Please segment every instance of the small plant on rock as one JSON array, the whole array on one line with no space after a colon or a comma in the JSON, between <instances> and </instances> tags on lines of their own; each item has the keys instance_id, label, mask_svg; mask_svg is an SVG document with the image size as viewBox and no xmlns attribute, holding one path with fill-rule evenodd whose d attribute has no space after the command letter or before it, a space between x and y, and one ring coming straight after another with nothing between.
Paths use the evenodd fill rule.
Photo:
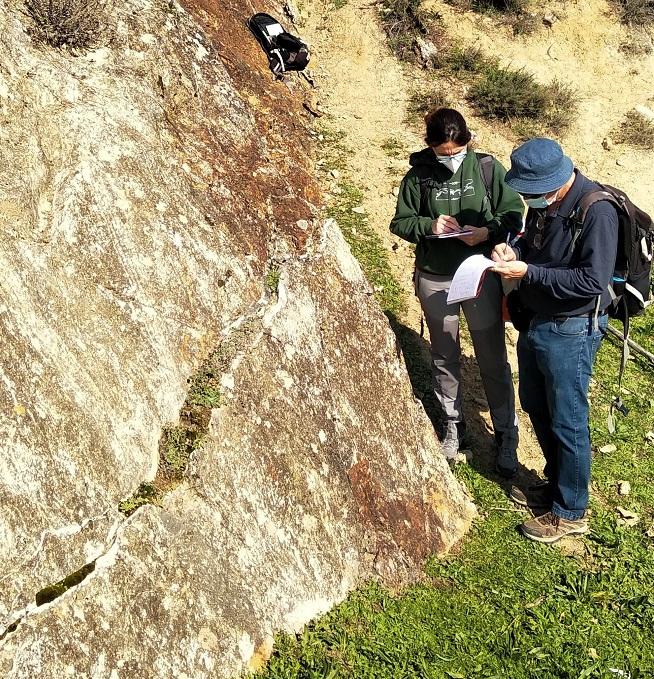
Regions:
<instances>
[{"instance_id":1,"label":"small plant on rock","mask_svg":"<svg viewBox=\"0 0 654 679\"><path fill-rule=\"evenodd\" d=\"M25 9L33 24L30 32L38 41L56 48L64 47L74 51L83 51L97 47L106 36L106 27L109 14L109 10L106 0L26 0Z\"/></svg>"},{"instance_id":2,"label":"small plant on rock","mask_svg":"<svg viewBox=\"0 0 654 679\"><path fill-rule=\"evenodd\" d=\"M277 294L278 292L279 283L281 278L281 272L278 266L273 265L266 274L265 279L265 284L269 291L274 294Z\"/></svg>"}]
</instances>

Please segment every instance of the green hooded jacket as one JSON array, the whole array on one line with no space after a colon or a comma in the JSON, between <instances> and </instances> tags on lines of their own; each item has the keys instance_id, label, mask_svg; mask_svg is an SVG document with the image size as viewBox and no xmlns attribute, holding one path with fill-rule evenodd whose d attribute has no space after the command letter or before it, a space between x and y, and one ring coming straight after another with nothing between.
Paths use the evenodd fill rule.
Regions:
<instances>
[{"instance_id":1,"label":"green hooded jacket","mask_svg":"<svg viewBox=\"0 0 654 679\"><path fill-rule=\"evenodd\" d=\"M506 169L495 159L490 205L476 152L469 151L455 174L438 161L432 149L428 147L411 155L409 161L412 168L401 182L395 215L390 225L391 232L408 241L416 244L416 267L432 274L452 275L464 259L478 253L489 255L494 245L505 240L508 232L516 234L521 230L524 207L521 197L504 183ZM456 238L441 239L425 239L424 236L432 233L432 221L440 215L454 216L462 227L468 225L477 227L486 226L489 231L488 240L472 247ZM425 197L421 196L421 182L426 186Z\"/></svg>"}]
</instances>

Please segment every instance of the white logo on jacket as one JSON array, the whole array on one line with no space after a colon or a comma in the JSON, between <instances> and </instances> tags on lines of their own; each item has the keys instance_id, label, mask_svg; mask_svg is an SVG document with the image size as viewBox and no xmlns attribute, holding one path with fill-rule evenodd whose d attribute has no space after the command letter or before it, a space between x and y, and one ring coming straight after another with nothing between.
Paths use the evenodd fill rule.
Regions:
<instances>
[{"instance_id":1,"label":"white logo on jacket","mask_svg":"<svg viewBox=\"0 0 654 679\"><path fill-rule=\"evenodd\" d=\"M462 186L461 181L450 181L442 184L430 183L428 184L430 191L430 197L434 200L460 199L464 197L476 195L474 183L474 179L465 179Z\"/></svg>"}]
</instances>

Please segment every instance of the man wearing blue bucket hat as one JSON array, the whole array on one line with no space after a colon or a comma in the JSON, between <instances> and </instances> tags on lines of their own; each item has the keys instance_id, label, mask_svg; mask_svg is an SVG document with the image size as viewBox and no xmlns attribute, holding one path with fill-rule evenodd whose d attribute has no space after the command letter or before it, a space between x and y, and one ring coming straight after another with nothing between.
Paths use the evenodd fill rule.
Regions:
<instances>
[{"instance_id":1,"label":"man wearing blue bucket hat","mask_svg":"<svg viewBox=\"0 0 654 679\"><path fill-rule=\"evenodd\" d=\"M507 185L522 195L528 207L524 234L513 246L502 244L496 246L491 257L498 263L494 269L505 279L518 281L519 306L527 313L527 325L521 328L518 344L519 394L522 407L528 414L545 457L545 481L526 489L512 488L511 497L519 504L545 511L520 525L524 536L540 542L552 543L567 535L585 533L588 529L587 512L591 457L587 395L594 359L607 325L606 309L611 301L609 287L616 258L618 223L616 210L606 201L595 202L589 209L581 227L575 222L577 205L583 195L600 187L579 173L556 141L535 137L514 150L505 180Z\"/></svg>"}]
</instances>

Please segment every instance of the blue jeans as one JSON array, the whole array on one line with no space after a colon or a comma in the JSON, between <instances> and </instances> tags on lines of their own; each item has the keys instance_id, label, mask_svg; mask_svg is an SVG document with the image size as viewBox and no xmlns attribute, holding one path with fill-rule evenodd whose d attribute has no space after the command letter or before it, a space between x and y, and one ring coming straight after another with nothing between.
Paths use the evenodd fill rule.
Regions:
<instances>
[{"instance_id":1,"label":"blue jeans","mask_svg":"<svg viewBox=\"0 0 654 679\"><path fill-rule=\"evenodd\" d=\"M583 516L587 508L591 460L590 435L588 423L589 407L587 394L595 355L606 330L608 317L604 315L598 318L599 329L594 329L592 317L571 317L560 321L536 316L532 321L528 331L520 333L518 344L519 380L519 396L522 407L529 416L546 461L545 471L553 496L553 514L565 519L576 520Z\"/></svg>"}]
</instances>

